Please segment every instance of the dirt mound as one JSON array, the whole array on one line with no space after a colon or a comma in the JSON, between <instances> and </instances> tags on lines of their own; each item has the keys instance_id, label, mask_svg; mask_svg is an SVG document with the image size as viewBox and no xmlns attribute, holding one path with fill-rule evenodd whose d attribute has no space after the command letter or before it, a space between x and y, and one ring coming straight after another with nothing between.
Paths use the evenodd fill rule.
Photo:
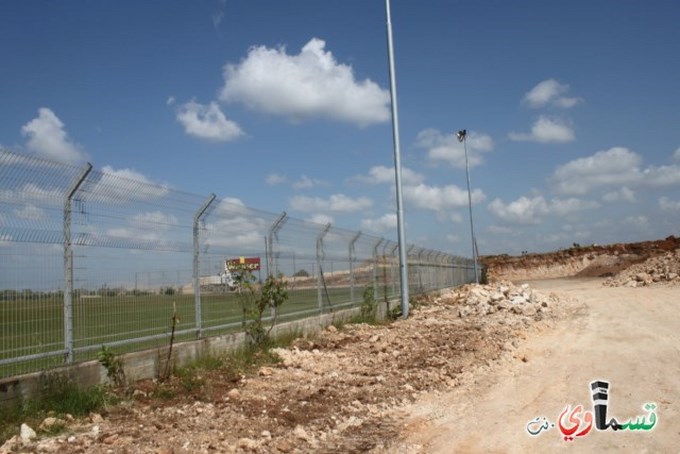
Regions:
<instances>
[{"instance_id":1,"label":"dirt mound","mask_svg":"<svg viewBox=\"0 0 680 454\"><path fill-rule=\"evenodd\" d=\"M652 257L641 263L635 264L603 282L604 286L618 286L637 287L663 283L680 284L680 248L674 252L668 252L661 256Z\"/></svg>"},{"instance_id":2,"label":"dirt mound","mask_svg":"<svg viewBox=\"0 0 680 454\"><path fill-rule=\"evenodd\" d=\"M635 264L643 262L649 258L661 256L667 252L680 248L680 238L670 236L663 240L649 241L634 243L620 243L608 245L575 246L571 248L554 252L539 254L524 254L520 256L510 256L506 254L481 257L482 263L488 268L487 274L490 282L505 279L509 280L554 278L575 276L582 277L611 277Z\"/></svg>"},{"instance_id":3,"label":"dirt mound","mask_svg":"<svg viewBox=\"0 0 680 454\"><path fill-rule=\"evenodd\" d=\"M222 371L202 371L192 395L168 402L148 396L147 389L137 385L134 400L113 410L103 418L98 416L69 425L65 433L56 437L22 442L18 437L7 442L0 450L51 452L129 452L152 453L219 452L389 452L391 443L399 433L399 409L429 390L442 391L474 380L474 375L488 371L496 359L513 360L515 349L529 327L543 319L555 317L558 302L555 296L545 297L524 286L520 287L504 282L494 286L468 285L425 302L413 309L409 319L378 326L364 324L346 325L339 329L331 326L315 337L298 339L291 348L274 350L282 362L262 368L252 377Z\"/></svg>"}]
</instances>

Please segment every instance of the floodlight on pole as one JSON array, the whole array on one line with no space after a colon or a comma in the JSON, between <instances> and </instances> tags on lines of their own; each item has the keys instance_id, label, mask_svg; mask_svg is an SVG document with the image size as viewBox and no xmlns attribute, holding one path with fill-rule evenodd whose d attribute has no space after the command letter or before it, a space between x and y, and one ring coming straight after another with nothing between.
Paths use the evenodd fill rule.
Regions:
<instances>
[{"instance_id":1,"label":"floodlight on pole","mask_svg":"<svg viewBox=\"0 0 680 454\"><path fill-rule=\"evenodd\" d=\"M393 134L394 158L397 212L397 221L399 252L399 260L402 314L404 319L408 318L409 306L409 293L406 248L404 236L404 227L402 197L400 153L398 112L397 105L396 82L390 6L390 0L386 0L386 13L389 69Z\"/></svg>"},{"instance_id":2,"label":"floodlight on pole","mask_svg":"<svg viewBox=\"0 0 680 454\"><path fill-rule=\"evenodd\" d=\"M466 167L467 190L468 194L470 227L471 231L472 253L475 277L475 282L479 284L479 277L477 259L477 255L476 240L474 232L472 209L470 176L468 154L466 144L466 138L467 134L465 129L458 131L456 135L459 142L462 142L464 146L464 151Z\"/></svg>"}]
</instances>

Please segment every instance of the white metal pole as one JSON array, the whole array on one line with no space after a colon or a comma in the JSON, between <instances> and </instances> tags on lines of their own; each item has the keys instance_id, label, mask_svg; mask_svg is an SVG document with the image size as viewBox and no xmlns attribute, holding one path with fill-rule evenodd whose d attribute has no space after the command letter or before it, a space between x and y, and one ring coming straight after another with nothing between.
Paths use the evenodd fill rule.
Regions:
<instances>
[{"instance_id":1,"label":"white metal pole","mask_svg":"<svg viewBox=\"0 0 680 454\"><path fill-rule=\"evenodd\" d=\"M468 156L466 144L466 136L463 136L463 142L465 155L466 169L467 187L468 193L469 211L469 215L471 232L472 252L474 269L475 277L475 282L479 284L479 278L477 260L477 256L475 244L476 243L473 224L471 193L470 173L469 168Z\"/></svg>"},{"instance_id":2,"label":"white metal pole","mask_svg":"<svg viewBox=\"0 0 680 454\"><path fill-rule=\"evenodd\" d=\"M397 95L393 43L390 6L390 0L386 0L387 35L388 43L388 53L391 95L392 118L395 174L397 213L399 253L401 296L402 312L404 320L408 317L409 305L409 297L408 278L405 241L404 236L404 227L402 197L401 176L400 150L398 120Z\"/></svg>"}]
</instances>

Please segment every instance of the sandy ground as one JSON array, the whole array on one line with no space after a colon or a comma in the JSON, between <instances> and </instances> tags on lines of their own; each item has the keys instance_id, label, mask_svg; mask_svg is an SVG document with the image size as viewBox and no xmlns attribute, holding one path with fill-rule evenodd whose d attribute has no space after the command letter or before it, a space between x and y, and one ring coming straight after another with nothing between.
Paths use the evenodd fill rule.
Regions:
<instances>
[{"instance_id":1,"label":"sandy ground","mask_svg":"<svg viewBox=\"0 0 680 454\"><path fill-rule=\"evenodd\" d=\"M514 453L566 451L575 452L597 452L680 453L680 303L680 287L624 288L603 287L600 279L558 279L529 282L533 288L544 293L555 292L565 299L572 298L567 316L551 328L532 332L517 352L527 360L500 364L490 372L470 383L439 395L430 394L410 407L399 446L392 448L394 452L458 453ZM590 382L603 379L610 382L608 416L623 422L638 416L651 416L641 406L655 402L657 421L652 431L599 431L594 428L586 435L566 442L558 427L559 416L567 405L583 405L584 411L592 409ZM538 417L556 425L534 436L528 433L527 424ZM536 432L537 425L528 427Z\"/></svg>"}]
</instances>

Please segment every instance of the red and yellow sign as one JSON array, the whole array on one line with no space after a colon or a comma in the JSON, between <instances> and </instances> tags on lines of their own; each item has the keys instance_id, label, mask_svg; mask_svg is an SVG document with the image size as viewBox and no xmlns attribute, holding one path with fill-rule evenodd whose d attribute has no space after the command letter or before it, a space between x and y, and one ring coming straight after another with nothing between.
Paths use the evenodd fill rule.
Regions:
<instances>
[{"instance_id":1,"label":"red and yellow sign","mask_svg":"<svg viewBox=\"0 0 680 454\"><path fill-rule=\"evenodd\" d=\"M225 265L226 270L231 271L255 271L260 270L260 257L240 257L236 259L230 259L226 260Z\"/></svg>"}]
</instances>

